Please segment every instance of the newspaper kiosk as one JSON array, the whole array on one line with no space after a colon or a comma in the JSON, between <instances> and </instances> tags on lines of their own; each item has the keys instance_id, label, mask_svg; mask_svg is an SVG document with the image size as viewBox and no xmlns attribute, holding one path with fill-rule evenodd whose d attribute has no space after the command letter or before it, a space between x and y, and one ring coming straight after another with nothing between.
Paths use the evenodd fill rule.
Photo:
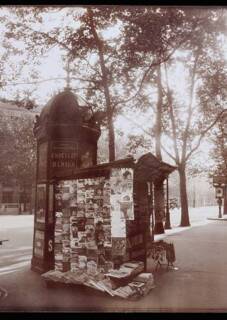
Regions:
<instances>
[{"instance_id":1,"label":"newspaper kiosk","mask_svg":"<svg viewBox=\"0 0 227 320\"><path fill-rule=\"evenodd\" d=\"M100 135L100 129L93 115L87 107L79 106L75 97L70 90L66 90L52 99L43 110L35 125L34 131L38 142L38 151L35 218L33 247L32 270L43 274L45 279L68 283L82 284L107 291L111 295L120 295L125 293L112 290L122 286L140 274L140 279L144 279L143 293L152 288L153 282L152 274L146 274L147 258L147 253L153 242L153 185L164 181L175 168L159 160L150 153L143 155L137 162L131 157L103 164L97 164L97 141ZM134 292L130 286L128 294ZM114 285L110 281L114 279ZM108 283L104 284L105 279Z\"/></svg>"}]
</instances>

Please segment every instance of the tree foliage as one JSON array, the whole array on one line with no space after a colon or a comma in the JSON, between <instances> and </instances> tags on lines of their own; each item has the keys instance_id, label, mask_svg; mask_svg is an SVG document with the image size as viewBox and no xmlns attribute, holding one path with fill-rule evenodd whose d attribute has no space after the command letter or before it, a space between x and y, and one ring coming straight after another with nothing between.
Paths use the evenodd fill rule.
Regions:
<instances>
[{"instance_id":1,"label":"tree foliage","mask_svg":"<svg viewBox=\"0 0 227 320\"><path fill-rule=\"evenodd\" d=\"M128 65L135 68L147 67L146 77L150 80L150 87L154 87L154 82L157 77L154 61L161 60L162 76L161 82L162 90L162 117L156 123L156 130L161 121L166 143L162 143L162 148L176 164L180 175L182 216L181 225L186 226L190 224L189 219L187 200L186 167L189 160L199 147L203 138L216 122L215 108L211 102L218 100L224 100L224 92L226 87L225 76L226 62L223 56L223 51L219 44L219 38L225 30L225 26L222 10L193 9L195 8L174 10L150 9L158 12L160 19L167 14L167 25L162 21L160 30L154 30L152 22L152 15L146 7L143 12L139 11L131 15L129 26L132 20L136 27L126 29L134 43L126 47ZM176 80L168 75L172 73L176 74L178 66L182 65L179 74L183 83L185 79L185 85L179 93L175 84ZM148 30L155 34L159 32L160 43L152 42L153 38L148 36ZM172 28L170 42L166 41L170 36L169 32ZM156 139L160 139L160 129ZM176 14L176 20L170 16ZM154 24L157 29L160 24Z\"/></svg>"},{"instance_id":2,"label":"tree foliage","mask_svg":"<svg viewBox=\"0 0 227 320\"><path fill-rule=\"evenodd\" d=\"M17 50L25 52L28 60L25 65L33 61L38 65L43 57L54 48L58 48L64 63L68 62L67 70L70 80L70 85L77 95L83 98L84 102L92 106L97 111L104 111L105 117L103 123L108 129L109 160L114 160L116 147L114 122L118 114L138 110L142 113L151 112L146 121L149 125L149 145L144 137L129 136L129 145L130 149L143 145L147 148L154 148L160 159L162 158L161 147L177 165L181 180L182 225L190 225L188 211L186 173L187 166L203 140L216 122L217 113L222 110L226 99L226 61L222 46L226 28L223 9L183 7L121 6L100 6L62 7L26 7L8 8L8 14L3 15L2 22L5 26L5 34L4 45L8 52L16 54ZM39 74L31 67L25 80L38 80ZM14 69L9 79L13 80L23 69ZM19 68L24 68L23 62ZM22 46L17 45L22 42Z\"/></svg>"},{"instance_id":3,"label":"tree foliage","mask_svg":"<svg viewBox=\"0 0 227 320\"><path fill-rule=\"evenodd\" d=\"M14 181L23 189L26 185L31 187L34 182L35 175L36 147L36 143L35 139L33 135L33 119L26 116L16 118L10 119L1 113L0 120L1 157L0 158L0 178L1 182Z\"/></svg>"},{"instance_id":4,"label":"tree foliage","mask_svg":"<svg viewBox=\"0 0 227 320\"><path fill-rule=\"evenodd\" d=\"M43 10L38 8L28 9L20 8L16 10L16 22L11 20L7 24L8 30L7 35L8 39L14 39L22 36L28 50L35 56L48 50L53 46L59 46L63 53L70 62L71 79L76 80L75 84L81 83L75 89L78 94L82 94L85 101L93 106L106 112L106 121L109 134L109 156L110 160L114 160L115 156L115 135L113 122L117 112L117 107L120 103L120 96L124 96L124 90L126 82L122 83L122 63L119 50L120 42L118 36L107 38L104 33L107 28L113 27L117 20L114 8L96 8L88 7L71 10L67 8L62 9L66 21L72 21L79 20L79 25L72 24L68 24L63 27L59 25L47 31L42 27L47 11L50 16L53 8ZM38 22L38 26L32 23L32 17ZM70 85L73 86L72 80Z\"/></svg>"}]
</instances>

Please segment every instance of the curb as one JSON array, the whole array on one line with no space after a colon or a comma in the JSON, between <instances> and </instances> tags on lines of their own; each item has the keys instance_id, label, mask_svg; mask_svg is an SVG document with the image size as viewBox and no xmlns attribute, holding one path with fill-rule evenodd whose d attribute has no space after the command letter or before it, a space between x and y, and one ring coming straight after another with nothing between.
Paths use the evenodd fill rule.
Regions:
<instances>
[{"instance_id":1,"label":"curb","mask_svg":"<svg viewBox=\"0 0 227 320\"><path fill-rule=\"evenodd\" d=\"M211 220L220 221L227 221L227 218L207 218L207 220Z\"/></svg>"}]
</instances>

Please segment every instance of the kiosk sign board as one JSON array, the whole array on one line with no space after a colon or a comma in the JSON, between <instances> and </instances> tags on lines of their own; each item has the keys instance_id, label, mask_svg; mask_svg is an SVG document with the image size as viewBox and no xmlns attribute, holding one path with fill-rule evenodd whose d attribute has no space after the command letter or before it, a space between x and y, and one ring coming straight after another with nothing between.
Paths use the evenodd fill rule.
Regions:
<instances>
[{"instance_id":1,"label":"kiosk sign board","mask_svg":"<svg viewBox=\"0 0 227 320\"><path fill-rule=\"evenodd\" d=\"M227 183L227 177L223 175L224 176L218 175L220 176L216 175L218 176L213 176L213 185L215 188L215 194L217 199L220 199L224 197L224 188L226 187Z\"/></svg>"},{"instance_id":2,"label":"kiosk sign board","mask_svg":"<svg viewBox=\"0 0 227 320\"><path fill-rule=\"evenodd\" d=\"M224 191L222 187L216 187L216 198L223 198L224 196L224 192L222 191Z\"/></svg>"},{"instance_id":3,"label":"kiosk sign board","mask_svg":"<svg viewBox=\"0 0 227 320\"><path fill-rule=\"evenodd\" d=\"M77 168L78 156L78 146L76 142L72 141L62 142L64 141L53 141L51 146L50 161L50 176L53 177L53 176L58 177L66 176L71 174L73 169Z\"/></svg>"}]
</instances>

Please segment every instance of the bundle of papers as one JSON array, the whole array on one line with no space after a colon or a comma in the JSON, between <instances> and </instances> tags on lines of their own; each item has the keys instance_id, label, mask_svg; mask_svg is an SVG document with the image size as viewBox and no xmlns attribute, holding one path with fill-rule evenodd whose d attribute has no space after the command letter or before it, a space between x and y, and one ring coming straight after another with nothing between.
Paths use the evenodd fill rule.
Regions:
<instances>
[{"instance_id":1,"label":"bundle of papers","mask_svg":"<svg viewBox=\"0 0 227 320\"><path fill-rule=\"evenodd\" d=\"M117 288L119 289L113 290L114 295L126 299L130 297L135 294L135 292L128 284L127 286L121 287Z\"/></svg>"},{"instance_id":2,"label":"bundle of papers","mask_svg":"<svg viewBox=\"0 0 227 320\"><path fill-rule=\"evenodd\" d=\"M129 262L123 263L123 264L120 268L120 269L124 269L130 271L130 275L136 275L142 272L143 272L144 268L144 263L140 261L136 262Z\"/></svg>"},{"instance_id":3,"label":"bundle of papers","mask_svg":"<svg viewBox=\"0 0 227 320\"><path fill-rule=\"evenodd\" d=\"M153 282L154 280L153 274L151 273L140 273L134 280L136 281L143 282L145 283L149 281L149 282Z\"/></svg>"},{"instance_id":4,"label":"bundle of papers","mask_svg":"<svg viewBox=\"0 0 227 320\"><path fill-rule=\"evenodd\" d=\"M130 275L128 271L123 270L119 269L118 270L112 269L113 270L109 270L109 272L105 275L113 278L115 278L119 279L128 277Z\"/></svg>"},{"instance_id":5,"label":"bundle of papers","mask_svg":"<svg viewBox=\"0 0 227 320\"><path fill-rule=\"evenodd\" d=\"M89 278L87 274L85 273L77 272L77 273L69 271L67 272L62 272L54 270L55 271L51 270L41 276L46 280L49 280L57 282L65 283L84 284Z\"/></svg>"},{"instance_id":6,"label":"bundle of papers","mask_svg":"<svg viewBox=\"0 0 227 320\"><path fill-rule=\"evenodd\" d=\"M106 275L111 277L121 279L121 278L125 278L131 276L135 276L144 270L144 263L140 261L136 262L131 262L123 263L118 270L116 269L111 269Z\"/></svg>"},{"instance_id":7,"label":"bundle of papers","mask_svg":"<svg viewBox=\"0 0 227 320\"><path fill-rule=\"evenodd\" d=\"M141 273L135 278L134 278L132 283L131 284L134 288L138 288L137 290L140 294L144 296L144 295L148 294L151 289L155 288L154 282L154 278L152 274L153 273Z\"/></svg>"},{"instance_id":8,"label":"bundle of papers","mask_svg":"<svg viewBox=\"0 0 227 320\"><path fill-rule=\"evenodd\" d=\"M65 272L61 272L56 270L51 270L41 276L46 280L63 283L82 284L86 286L91 287L100 291L105 292L112 296L117 296L125 299L130 298L138 298L144 296L149 293L150 290L154 288L154 279L152 273L141 273L136 277L129 283L127 285L116 288L110 278L106 277L103 275L99 277L89 275L85 272L79 270L76 272L69 271ZM120 272L119 270L113 270L119 276Z\"/></svg>"},{"instance_id":9,"label":"bundle of papers","mask_svg":"<svg viewBox=\"0 0 227 320\"><path fill-rule=\"evenodd\" d=\"M45 279L46 280L59 281L59 280L61 277L62 272L57 270L51 270L41 275L41 277Z\"/></svg>"},{"instance_id":10,"label":"bundle of papers","mask_svg":"<svg viewBox=\"0 0 227 320\"><path fill-rule=\"evenodd\" d=\"M90 279L84 284L86 285L94 288L99 290L103 292L106 292L112 296L114 296L113 290L107 285L106 285L105 281L97 281Z\"/></svg>"}]
</instances>

